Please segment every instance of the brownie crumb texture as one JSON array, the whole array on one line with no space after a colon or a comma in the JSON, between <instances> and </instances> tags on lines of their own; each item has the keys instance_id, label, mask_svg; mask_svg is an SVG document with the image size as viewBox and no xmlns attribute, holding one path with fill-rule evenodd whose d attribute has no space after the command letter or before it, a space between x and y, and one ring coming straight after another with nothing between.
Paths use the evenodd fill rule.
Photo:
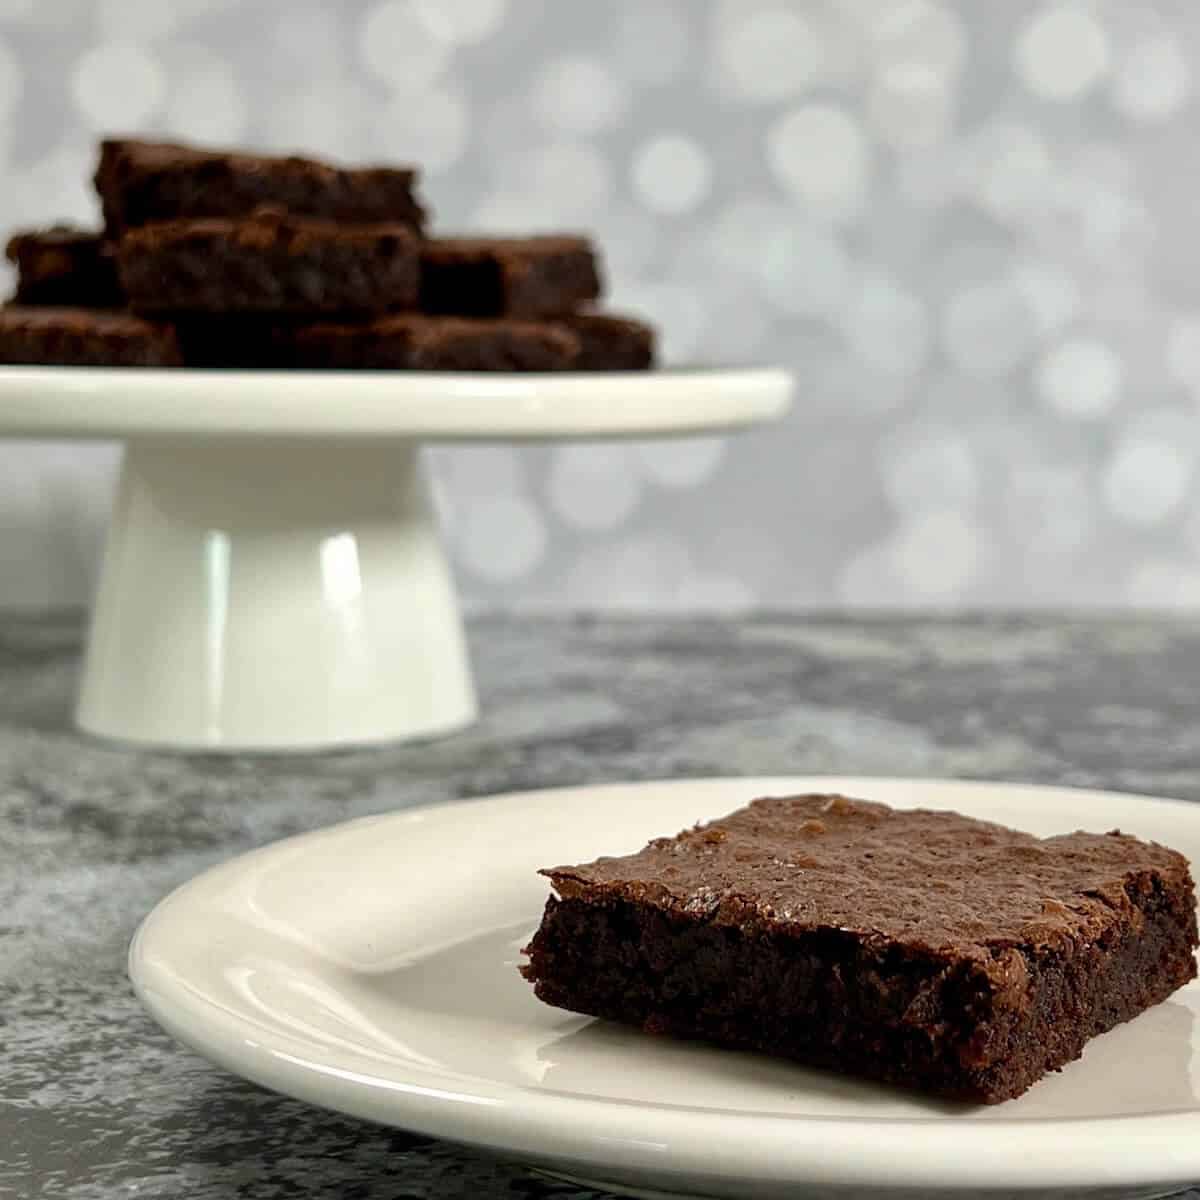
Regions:
<instances>
[{"instance_id":1,"label":"brownie crumb texture","mask_svg":"<svg viewBox=\"0 0 1200 1200\"><path fill-rule=\"evenodd\" d=\"M664 1034L708 1040L972 1102L996 1103L1019 1095L1039 1079L1080 1056L1087 1041L1163 1000L1196 976L1197 929L1194 887L1186 860L1175 851L1119 833L1077 833L1044 839L947 811L901 810L844 797L806 796L761 799L721 821L652 842L638 854L546 870L555 888L522 970L545 1003Z\"/></svg>"}]
</instances>

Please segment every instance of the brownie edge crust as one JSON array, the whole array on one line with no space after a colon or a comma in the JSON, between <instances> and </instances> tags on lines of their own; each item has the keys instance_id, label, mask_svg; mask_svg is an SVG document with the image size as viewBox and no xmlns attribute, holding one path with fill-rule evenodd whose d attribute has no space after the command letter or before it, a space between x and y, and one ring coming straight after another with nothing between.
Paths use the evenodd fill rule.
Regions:
<instances>
[{"instance_id":1,"label":"brownie edge crust","mask_svg":"<svg viewBox=\"0 0 1200 1200\"><path fill-rule=\"evenodd\" d=\"M1088 1040L1160 1002L1195 976L1197 933L1194 885L1183 856L1124 834L1073 834L1044 839L949 812L909 811L832 795L761 799L719 821L652 842L636 855L544 870L555 887L521 970L545 1003L662 1034L701 1039L961 1100L989 1103L1010 1099L1080 1055Z\"/></svg>"}]
</instances>

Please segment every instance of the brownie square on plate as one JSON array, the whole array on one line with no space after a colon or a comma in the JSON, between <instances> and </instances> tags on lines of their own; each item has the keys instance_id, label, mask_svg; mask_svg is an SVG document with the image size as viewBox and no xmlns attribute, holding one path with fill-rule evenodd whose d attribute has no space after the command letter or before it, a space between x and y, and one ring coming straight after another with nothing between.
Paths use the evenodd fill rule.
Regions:
<instances>
[{"instance_id":1,"label":"brownie square on plate","mask_svg":"<svg viewBox=\"0 0 1200 1200\"><path fill-rule=\"evenodd\" d=\"M18 277L13 303L24 305L48 305L96 308L118 308L125 300L118 281L113 248L102 234L81 230L65 225L56 225L46 229L16 233L7 243L6 256L17 267Z\"/></svg>"},{"instance_id":2,"label":"brownie square on plate","mask_svg":"<svg viewBox=\"0 0 1200 1200\"><path fill-rule=\"evenodd\" d=\"M125 296L116 277L116 262L112 245L102 234L59 224L48 229L33 229L12 235L5 250L8 259L17 269L17 292L13 296L13 304L40 304L77 306L85 308L118 308L125 303Z\"/></svg>"},{"instance_id":3,"label":"brownie square on plate","mask_svg":"<svg viewBox=\"0 0 1200 1200\"><path fill-rule=\"evenodd\" d=\"M655 355L655 334L653 326L633 318L609 313L589 311L567 315L556 319L579 339L581 348L573 369L590 371L643 370L653 366Z\"/></svg>"},{"instance_id":4,"label":"brownie square on plate","mask_svg":"<svg viewBox=\"0 0 1200 1200\"><path fill-rule=\"evenodd\" d=\"M0 308L0 365L33 364L68 366L170 367L181 365L181 354L174 330L169 326L149 322L127 313L45 306L27 307L9 305Z\"/></svg>"},{"instance_id":5,"label":"brownie square on plate","mask_svg":"<svg viewBox=\"0 0 1200 1200\"><path fill-rule=\"evenodd\" d=\"M553 371L571 368L579 352L579 341L569 332L545 323L512 319L478 320L396 313L359 324L323 323L277 330L275 353L289 366L316 369L387 369L461 371Z\"/></svg>"},{"instance_id":6,"label":"brownie square on plate","mask_svg":"<svg viewBox=\"0 0 1200 1200\"><path fill-rule=\"evenodd\" d=\"M409 167L342 167L303 157L205 150L178 143L120 139L104 140L94 181L102 203L106 227L113 237L130 227L159 221L189 218L246 216L261 205L276 205L292 213L345 222L405 224L420 230L425 214L415 195L416 169Z\"/></svg>"},{"instance_id":7,"label":"brownie square on plate","mask_svg":"<svg viewBox=\"0 0 1200 1200\"><path fill-rule=\"evenodd\" d=\"M456 237L428 239L422 246L420 309L426 313L480 317L516 316L533 317L565 313L599 296L601 284L595 252L587 238L567 235L544 235L521 238Z\"/></svg>"},{"instance_id":8,"label":"brownie square on plate","mask_svg":"<svg viewBox=\"0 0 1200 1200\"><path fill-rule=\"evenodd\" d=\"M1118 832L1040 838L950 812L903 810L835 795L761 799L721 820L652 842L638 854L546 870L555 888L522 969L541 999L552 1005L637 1026L649 1032L701 1038L966 1100L991 1103L1017 1096L1042 1076L1079 1057L1088 1040L1156 1004L1196 976L1197 931L1194 888L1186 859L1174 851Z\"/></svg>"},{"instance_id":9,"label":"brownie square on plate","mask_svg":"<svg viewBox=\"0 0 1200 1200\"><path fill-rule=\"evenodd\" d=\"M373 313L411 307L417 302L419 237L405 225L353 225L286 214L279 210L261 209L246 218L216 218L152 223L127 232L117 244L120 279L133 310L144 313Z\"/></svg>"}]
</instances>

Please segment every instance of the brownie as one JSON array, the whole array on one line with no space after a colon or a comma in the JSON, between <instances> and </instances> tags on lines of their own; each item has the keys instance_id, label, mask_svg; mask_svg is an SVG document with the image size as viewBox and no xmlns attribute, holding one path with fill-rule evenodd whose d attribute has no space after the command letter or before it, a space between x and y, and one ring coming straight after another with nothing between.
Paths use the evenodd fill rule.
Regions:
<instances>
[{"instance_id":1,"label":"brownie","mask_svg":"<svg viewBox=\"0 0 1200 1200\"><path fill-rule=\"evenodd\" d=\"M0 363L78 366L167 367L182 365L181 353L174 332L169 326L152 323L126 313L49 306L27 307L10 305L0 307Z\"/></svg>"},{"instance_id":2,"label":"brownie","mask_svg":"<svg viewBox=\"0 0 1200 1200\"><path fill-rule=\"evenodd\" d=\"M508 319L482 320L397 313L364 323L325 323L277 329L272 350L276 365L321 369L404 369L415 370L517 372L565 370L571 368L579 352L579 340L567 331L545 323Z\"/></svg>"},{"instance_id":3,"label":"brownie","mask_svg":"<svg viewBox=\"0 0 1200 1200\"><path fill-rule=\"evenodd\" d=\"M1043 839L950 812L904 811L836 795L760 799L722 820L655 841L637 854L546 870L555 888L522 970L547 1004L641 1027L646 1032L700 1038L964 1100L991 1103L1016 1097L1045 1074L1079 1057L1088 1040L1163 1000L1196 976L1197 929L1194 888L1185 858L1172 850L1120 833L1076 833Z\"/></svg>"},{"instance_id":4,"label":"brownie","mask_svg":"<svg viewBox=\"0 0 1200 1200\"><path fill-rule=\"evenodd\" d=\"M12 236L7 244L6 256L17 267L18 279L13 302L17 304L115 308L122 306L125 300L118 281L112 246L103 235L60 224L44 230L21 232Z\"/></svg>"},{"instance_id":5,"label":"brownie","mask_svg":"<svg viewBox=\"0 0 1200 1200\"><path fill-rule=\"evenodd\" d=\"M566 313L600 296L601 284L596 255L587 238L567 235L547 235L522 238L454 237L429 239L422 246L420 308L425 313L483 317L510 316L533 317Z\"/></svg>"},{"instance_id":6,"label":"brownie","mask_svg":"<svg viewBox=\"0 0 1200 1200\"><path fill-rule=\"evenodd\" d=\"M248 217L233 219L216 218L152 223L130 231L119 240L117 254L121 282L133 310L144 313L212 312L333 313L372 313L413 306L417 300L419 238L404 225L348 225L261 209Z\"/></svg>"},{"instance_id":7,"label":"brownie","mask_svg":"<svg viewBox=\"0 0 1200 1200\"><path fill-rule=\"evenodd\" d=\"M635 319L607 313L588 312L568 315L559 319L563 325L578 337L582 349L573 367L577 370L643 370L653 366L655 355L655 332L650 325Z\"/></svg>"},{"instance_id":8,"label":"brownie","mask_svg":"<svg viewBox=\"0 0 1200 1200\"><path fill-rule=\"evenodd\" d=\"M293 213L346 222L404 224L420 230L425 214L415 195L417 171L409 167L339 167L308 158L203 150L184 144L112 138L103 142L94 181L101 199L106 226L111 235L146 223L187 218L245 216L264 204L275 205Z\"/></svg>"}]
</instances>

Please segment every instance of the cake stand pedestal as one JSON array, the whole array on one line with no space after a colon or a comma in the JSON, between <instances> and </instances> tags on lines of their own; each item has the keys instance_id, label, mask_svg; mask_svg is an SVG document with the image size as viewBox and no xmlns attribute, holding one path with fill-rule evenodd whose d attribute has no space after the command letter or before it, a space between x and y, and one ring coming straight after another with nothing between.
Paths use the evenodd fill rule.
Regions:
<instances>
[{"instance_id":1,"label":"cake stand pedestal","mask_svg":"<svg viewBox=\"0 0 1200 1200\"><path fill-rule=\"evenodd\" d=\"M109 739L189 751L303 751L436 736L469 725L478 711L457 602L421 469L420 446L425 442L644 437L729 430L777 417L789 404L791 377L776 369L541 375L215 371L0 367L0 436L124 439L122 474L92 618L77 712L82 730Z\"/></svg>"}]
</instances>

